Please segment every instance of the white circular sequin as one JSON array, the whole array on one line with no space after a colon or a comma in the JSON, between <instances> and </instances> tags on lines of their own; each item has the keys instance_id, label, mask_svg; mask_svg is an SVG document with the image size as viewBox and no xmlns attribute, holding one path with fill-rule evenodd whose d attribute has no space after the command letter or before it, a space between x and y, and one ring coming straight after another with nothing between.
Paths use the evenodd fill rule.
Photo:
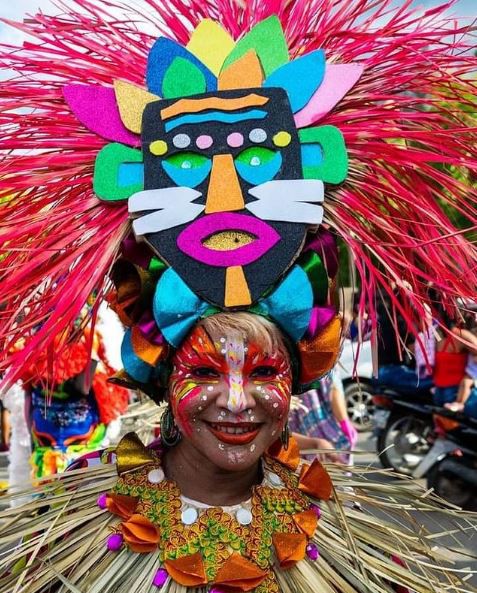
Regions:
<instances>
[{"instance_id":1,"label":"white circular sequin","mask_svg":"<svg viewBox=\"0 0 477 593\"><path fill-rule=\"evenodd\" d=\"M252 521L253 519L252 514L249 510L244 508L240 508L236 513L236 518L238 522L242 525L249 525Z\"/></svg>"},{"instance_id":2,"label":"white circular sequin","mask_svg":"<svg viewBox=\"0 0 477 593\"><path fill-rule=\"evenodd\" d=\"M264 142L267 138L267 134L266 131L260 128L254 128L249 134L249 140L255 143L260 143Z\"/></svg>"},{"instance_id":3,"label":"white circular sequin","mask_svg":"<svg viewBox=\"0 0 477 593\"><path fill-rule=\"evenodd\" d=\"M191 143L191 138L186 134L178 134L174 136L173 141L173 145L177 148L184 148L188 147Z\"/></svg>"},{"instance_id":4,"label":"white circular sequin","mask_svg":"<svg viewBox=\"0 0 477 593\"><path fill-rule=\"evenodd\" d=\"M165 477L163 470L158 468L159 469L154 469L149 472L148 475L148 480L150 483L157 484L163 481Z\"/></svg>"},{"instance_id":5,"label":"white circular sequin","mask_svg":"<svg viewBox=\"0 0 477 593\"><path fill-rule=\"evenodd\" d=\"M209 391L213 391L214 389L214 387L212 386L208 386L207 389Z\"/></svg>"},{"instance_id":6,"label":"white circular sequin","mask_svg":"<svg viewBox=\"0 0 477 593\"><path fill-rule=\"evenodd\" d=\"M280 486L282 483L281 478L276 474L272 472L268 474L268 478L271 483L275 486Z\"/></svg>"},{"instance_id":7,"label":"white circular sequin","mask_svg":"<svg viewBox=\"0 0 477 593\"><path fill-rule=\"evenodd\" d=\"M197 510L191 507L188 508L182 512L181 517L182 523L186 525L189 525L194 524L198 517L198 513Z\"/></svg>"},{"instance_id":8,"label":"white circular sequin","mask_svg":"<svg viewBox=\"0 0 477 593\"><path fill-rule=\"evenodd\" d=\"M277 408L279 404L275 402L273 405L273 408Z\"/></svg>"},{"instance_id":9,"label":"white circular sequin","mask_svg":"<svg viewBox=\"0 0 477 593\"><path fill-rule=\"evenodd\" d=\"M255 451L256 447L255 443L254 445L253 443L250 447L250 451L253 452Z\"/></svg>"},{"instance_id":10,"label":"white circular sequin","mask_svg":"<svg viewBox=\"0 0 477 593\"><path fill-rule=\"evenodd\" d=\"M202 401L207 401L207 395L203 395L201 398Z\"/></svg>"}]
</instances>

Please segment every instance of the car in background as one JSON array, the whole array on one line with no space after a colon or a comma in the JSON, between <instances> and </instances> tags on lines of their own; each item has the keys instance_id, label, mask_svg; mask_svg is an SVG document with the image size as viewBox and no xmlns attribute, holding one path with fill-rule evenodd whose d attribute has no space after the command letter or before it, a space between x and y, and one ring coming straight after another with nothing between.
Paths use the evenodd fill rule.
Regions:
<instances>
[{"instance_id":1,"label":"car in background","mask_svg":"<svg viewBox=\"0 0 477 593\"><path fill-rule=\"evenodd\" d=\"M359 344L348 339L345 339L338 366L343 383L345 398L348 412L350 419L357 430L361 432L371 430L374 407L373 400L372 377L372 361L371 342L368 340Z\"/></svg>"}]
</instances>

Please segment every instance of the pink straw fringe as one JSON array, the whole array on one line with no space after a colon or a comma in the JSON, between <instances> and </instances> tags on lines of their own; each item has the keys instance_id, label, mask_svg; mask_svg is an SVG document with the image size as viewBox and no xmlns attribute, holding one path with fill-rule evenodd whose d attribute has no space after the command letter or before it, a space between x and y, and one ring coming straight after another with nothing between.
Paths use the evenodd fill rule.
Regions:
<instances>
[{"instance_id":1,"label":"pink straw fringe","mask_svg":"<svg viewBox=\"0 0 477 593\"><path fill-rule=\"evenodd\" d=\"M193 27L204 17L219 20L236 38L258 21L276 12L280 17L293 55L325 47L328 61L339 63L364 62L365 74L343 101L320 123L336 125L344 132L352 166L346 184L327 193L326 219L353 252L362 287L361 309L367 308L375 324L375 293L386 292L414 330L419 329L417 320L423 318L429 282L441 292L450 311L458 297L471 298L477 294L476 209L477 130L469 112L475 111L476 82L472 77L477 61L470 53L470 29L447 15L453 1L421 13L411 8L410 0L393 9L391 0L253 0L245 2L230 0L143 0L143 9L131 8L117 0L71 0L57 3L66 12L59 16L36 15L22 23L8 23L29 35L22 48L0 46L0 64L14 74L0 85L0 198L2 213L0 224L0 275L2 291L0 322L1 372L6 372L5 385L13 382L35 360L35 353L50 346L55 336L73 323L92 290L98 290L101 299L109 288L105 277L129 228L126 205L105 206L92 194L91 183L95 155L106 142L84 129L64 103L61 86L70 83L111 85L115 78L143 85L147 53L156 37L164 34L186 44ZM457 231L448 213L458 214L466 223L466 231ZM397 282L404 300L391 293L392 283Z\"/></svg>"}]
</instances>

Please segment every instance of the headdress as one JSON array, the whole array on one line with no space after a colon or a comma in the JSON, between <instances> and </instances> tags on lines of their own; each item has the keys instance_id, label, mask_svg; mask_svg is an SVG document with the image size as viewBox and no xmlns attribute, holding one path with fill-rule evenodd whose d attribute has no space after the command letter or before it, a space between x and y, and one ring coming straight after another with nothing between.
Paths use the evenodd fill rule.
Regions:
<instances>
[{"instance_id":1,"label":"headdress","mask_svg":"<svg viewBox=\"0 0 477 593\"><path fill-rule=\"evenodd\" d=\"M389 1L379 0L373 17L365 18L363 6L347 2L263 2L243 7L230 0L221 6L195 1L186 8L176 0L157 3L155 16L138 13L110 23L109 4L76 0L65 15L54 17L39 15L20 27L38 39L18 52L3 48L2 62L22 75L2 84L2 149L31 149L28 154L9 153L3 159L2 290L5 305L0 330L5 353L21 335L25 340L23 352L7 355L1 363L12 381L40 348L51 348L56 334L70 323L94 288L102 298L109 292L107 273L111 271L116 290L109 299L128 328L122 348L127 378L147 391L150 384L165 383L169 350L178 346L198 318L223 310L248 310L275 320L292 342L298 367L296 390L307 388L333 365L339 351L341 322L336 313L337 254L333 236L336 231L353 251L365 298L373 299L376 290L389 292L402 309L390 286L395 281L418 316L427 299L427 285L432 280L449 308L456 296L473 296L476 287L475 248L464 232L458 232L444 212L449 205L469 221L475 223L475 192L449 171L453 165L475 170L475 129L469 129L461 113L475 84L467 76L476 60L462 53L464 28L449 30L450 22L433 23L444 8L418 15L407 9L387 12ZM151 21L168 35L153 39L136 27L137 18ZM381 27L372 23L377 16L385 20Z\"/></svg>"}]
</instances>

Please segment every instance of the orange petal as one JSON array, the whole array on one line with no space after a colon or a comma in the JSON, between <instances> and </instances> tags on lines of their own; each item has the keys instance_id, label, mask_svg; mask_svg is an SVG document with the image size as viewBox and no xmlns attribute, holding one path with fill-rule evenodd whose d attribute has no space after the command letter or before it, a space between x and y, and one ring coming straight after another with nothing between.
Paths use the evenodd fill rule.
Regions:
<instances>
[{"instance_id":1,"label":"orange petal","mask_svg":"<svg viewBox=\"0 0 477 593\"><path fill-rule=\"evenodd\" d=\"M302 491L309 495L322 500L327 500L331 498L333 490L332 482L328 473L321 463L316 458L311 465L304 465L302 468L298 487Z\"/></svg>"},{"instance_id":2,"label":"orange petal","mask_svg":"<svg viewBox=\"0 0 477 593\"><path fill-rule=\"evenodd\" d=\"M341 340L342 322L341 318L337 316L321 331L314 337L309 340L302 339L297 344L299 353L300 363L300 383L307 384L319 378L331 369L335 364L340 351Z\"/></svg>"},{"instance_id":3,"label":"orange petal","mask_svg":"<svg viewBox=\"0 0 477 593\"><path fill-rule=\"evenodd\" d=\"M286 569L292 568L295 564L304 558L306 551L307 539L305 534L276 533L272 535L272 540L274 545L277 558L281 568Z\"/></svg>"},{"instance_id":4,"label":"orange petal","mask_svg":"<svg viewBox=\"0 0 477 593\"><path fill-rule=\"evenodd\" d=\"M266 578L267 573L263 571L252 562L235 552L227 559L218 572L213 584L226 588L229 588L235 591L249 591L254 589Z\"/></svg>"},{"instance_id":5,"label":"orange petal","mask_svg":"<svg viewBox=\"0 0 477 593\"><path fill-rule=\"evenodd\" d=\"M312 537L316 529L318 521L318 518L315 512L311 510L301 512L293 515L293 519L299 530L310 538Z\"/></svg>"},{"instance_id":6,"label":"orange petal","mask_svg":"<svg viewBox=\"0 0 477 593\"><path fill-rule=\"evenodd\" d=\"M202 585L207 583L207 578L205 573L205 569L201 554L198 552L192 555L188 555L174 560L166 560L164 563L166 569L171 577L180 584L186 586L195 586Z\"/></svg>"},{"instance_id":7,"label":"orange petal","mask_svg":"<svg viewBox=\"0 0 477 593\"><path fill-rule=\"evenodd\" d=\"M106 497L106 504L107 508L110 512L115 514L119 516L123 519L129 519L134 513L137 507L138 503L138 498L124 495L109 493Z\"/></svg>"},{"instance_id":8,"label":"orange petal","mask_svg":"<svg viewBox=\"0 0 477 593\"><path fill-rule=\"evenodd\" d=\"M121 528L125 542L128 544L129 548L136 552L142 553L155 551L159 542L159 531L157 527L145 517L138 514L133 514L127 522L122 523Z\"/></svg>"},{"instance_id":9,"label":"orange petal","mask_svg":"<svg viewBox=\"0 0 477 593\"><path fill-rule=\"evenodd\" d=\"M300 453L297 441L291 436L290 437L287 450L284 449L279 438L270 446L267 452L268 455L293 471L297 469L300 459Z\"/></svg>"}]
</instances>

